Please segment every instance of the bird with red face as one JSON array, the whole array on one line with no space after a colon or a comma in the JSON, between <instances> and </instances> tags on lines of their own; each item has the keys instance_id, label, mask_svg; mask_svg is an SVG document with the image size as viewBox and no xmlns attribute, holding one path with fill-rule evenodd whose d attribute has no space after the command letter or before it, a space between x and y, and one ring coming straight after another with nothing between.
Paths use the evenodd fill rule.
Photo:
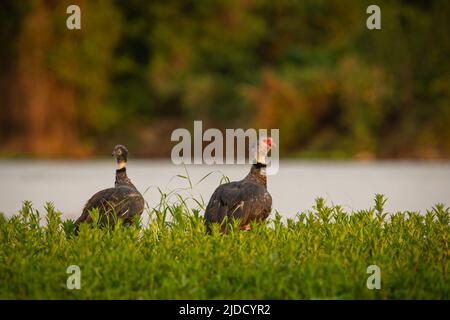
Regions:
<instances>
[{"instance_id":1,"label":"bird with red face","mask_svg":"<svg viewBox=\"0 0 450 320\"><path fill-rule=\"evenodd\" d=\"M267 155L273 146L273 140L269 137L261 137L253 150L254 154L254 162L247 176L242 180L223 184L218 187L212 195L205 211L205 223L208 232L211 232L211 227L213 223L217 223L221 224L220 231L225 232L233 219L239 220L240 228L244 230L250 230L250 223L253 221L262 221L268 218L270 214L272 206L272 198L267 189L266 163ZM229 223L223 223L225 219Z\"/></svg>"}]
</instances>

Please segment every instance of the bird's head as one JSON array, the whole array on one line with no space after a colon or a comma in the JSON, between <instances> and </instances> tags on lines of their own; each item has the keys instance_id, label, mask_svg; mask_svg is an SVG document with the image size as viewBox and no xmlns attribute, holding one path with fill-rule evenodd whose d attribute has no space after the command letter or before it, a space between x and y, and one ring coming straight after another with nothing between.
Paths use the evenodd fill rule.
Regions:
<instances>
[{"instance_id":1,"label":"bird's head","mask_svg":"<svg viewBox=\"0 0 450 320\"><path fill-rule=\"evenodd\" d=\"M266 158L269 152L275 145L275 144L272 138L264 136L265 137L260 137L257 144L255 152L255 159L257 163L266 164Z\"/></svg>"},{"instance_id":2,"label":"bird's head","mask_svg":"<svg viewBox=\"0 0 450 320\"><path fill-rule=\"evenodd\" d=\"M119 168L121 168L125 167L127 160L128 154L128 150L125 146L121 145L116 145L113 150L112 152L112 156L116 158L117 163L119 166Z\"/></svg>"}]
</instances>

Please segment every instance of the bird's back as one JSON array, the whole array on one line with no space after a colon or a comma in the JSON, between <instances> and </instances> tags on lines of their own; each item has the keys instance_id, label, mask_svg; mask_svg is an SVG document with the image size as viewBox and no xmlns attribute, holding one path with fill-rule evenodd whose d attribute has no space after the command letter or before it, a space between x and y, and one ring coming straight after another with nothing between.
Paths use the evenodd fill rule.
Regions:
<instances>
[{"instance_id":1,"label":"bird's back","mask_svg":"<svg viewBox=\"0 0 450 320\"><path fill-rule=\"evenodd\" d=\"M221 223L227 216L229 221L232 219L240 219L241 226L246 225L252 220L259 221L265 220L270 214L272 203L272 199L265 186L250 180L245 179L240 181L227 183L219 186L212 195L205 212L205 221L208 227L212 223Z\"/></svg>"},{"instance_id":2,"label":"bird's back","mask_svg":"<svg viewBox=\"0 0 450 320\"><path fill-rule=\"evenodd\" d=\"M98 207L99 213L100 224L108 224L114 226L116 218L123 220L124 225L130 225L134 216L139 216L142 214L144 207L144 200L141 194L134 188L127 186L117 186L119 187L110 188L102 190L93 195L87 202L83 209L83 213L76 222L77 226L82 222L92 223L92 220L88 212Z\"/></svg>"}]
</instances>

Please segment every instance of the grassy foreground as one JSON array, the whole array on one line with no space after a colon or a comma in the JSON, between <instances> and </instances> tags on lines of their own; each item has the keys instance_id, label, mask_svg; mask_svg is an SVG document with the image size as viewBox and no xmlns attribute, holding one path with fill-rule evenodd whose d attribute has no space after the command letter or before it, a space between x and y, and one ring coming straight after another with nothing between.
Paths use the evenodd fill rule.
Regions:
<instances>
[{"instance_id":1,"label":"grassy foreground","mask_svg":"<svg viewBox=\"0 0 450 320\"><path fill-rule=\"evenodd\" d=\"M283 222L278 214L266 225L254 226L251 232L233 231L226 235L217 234L207 235L198 210L190 210L183 206L168 205L149 211L151 221L145 226L137 224L129 228L117 228L111 231L99 228L82 227L79 236L73 236L73 221L61 222L60 215L51 204L47 205L46 223L39 223L39 215L27 201L19 214L9 219L1 218L0 223L0 299L252 299L406 299L450 299L449 264L449 210L440 204L423 215L416 213L399 213L388 216L383 210L384 198L377 194L374 207L366 211L346 213L339 206L327 207L322 199L318 199L315 206L309 211L299 214L296 219ZM368 265L378 265L381 271L381 290L369 290L366 286ZM81 290L68 290L65 283L70 275L66 271L69 265L79 265L81 272Z\"/></svg>"}]
</instances>

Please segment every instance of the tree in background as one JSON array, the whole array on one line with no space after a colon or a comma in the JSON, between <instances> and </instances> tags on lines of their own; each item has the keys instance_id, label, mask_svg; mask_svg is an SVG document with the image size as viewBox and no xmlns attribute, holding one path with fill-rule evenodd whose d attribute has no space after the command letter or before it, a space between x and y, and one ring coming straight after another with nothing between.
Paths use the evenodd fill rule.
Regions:
<instances>
[{"instance_id":1,"label":"tree in background","mask_svg":"<svg viewBox=\"0 0 450 320\"><path fill-rule=\"evenodd\" d=\"M110 145L120 140L141 156L168 156L170 152L170 131L181 126L190 128L194 119L204 120L205 125L224 129L232 127L280 128L282 156L354 157L361 158L392 157L449 158L450 154L450 46L448 39L450 4L445 1L392 1L381 4L383 30L369 31L366 27L368 1L343 2L338 0L274 1L157 1L131 0L52 1L48 0L8 1L1 3L0 38L5 48L1 51L0 98L2 123L0 151L7 155L70 156L109 152ZM82 31L70 31L65 28L65 8L72 3L80 5L82 12Z\"/></svg>"},{"instance_id":2,"label":"tree in background","mask_svg":"<svg viewBox=\"0 0 450 320\"><path fill-rule=\"evenodd\" d=\"M110 85L108 72L112 64L113 52L118 33L113 22L117 15L115 8L106 1L77 1L83 9L83 28L79 32L69 31L66 27L66 11L69 1L36 0L27 2L9 1L2 3L4 18L1 23L6 26L10 26L2 35L7 41L8 56L1 60L7 66L5 74L2 74L2 105L6 105L2 121L9 124L2 130L3 146L7 153L46 156L82 156L89 152L89 146L95 142L96 134L117 119L112 119L104 100Z\"/></svg>"}]
</instances>

